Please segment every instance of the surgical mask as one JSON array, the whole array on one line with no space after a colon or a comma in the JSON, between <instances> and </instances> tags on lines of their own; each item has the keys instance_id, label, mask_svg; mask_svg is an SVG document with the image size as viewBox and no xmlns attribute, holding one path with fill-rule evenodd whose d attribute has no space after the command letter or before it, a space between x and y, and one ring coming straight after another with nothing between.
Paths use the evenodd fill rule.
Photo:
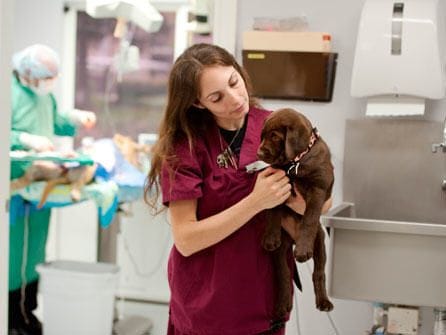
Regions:
<instances>
[{"instance_id":1,"label":"surgical mask","mask_svg":"<svg viewBox=\"0 0 446 335\"><path fill-rule=\"evenodd\" d=\"M42 79L38 81L37 86L30 86L30 89L36 94L42 96L46 95L54 91L55 86L56 78L51 78L49 79Z\"/></svg>"}]
</instances>

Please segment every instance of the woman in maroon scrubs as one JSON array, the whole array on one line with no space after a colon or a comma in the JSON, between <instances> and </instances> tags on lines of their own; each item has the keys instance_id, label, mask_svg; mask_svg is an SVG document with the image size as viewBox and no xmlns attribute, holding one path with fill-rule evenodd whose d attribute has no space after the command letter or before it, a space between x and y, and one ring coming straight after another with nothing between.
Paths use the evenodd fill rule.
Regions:
<instances>
[{"instance_id":1,"label":"woman in maroon scrubs","mask_svg":"<svg viewBox=\"0 0 446 335\"><path fill-rule=\"evenodd\" d=\"M257 107L255 100L250 95L250 87L247 75L231 54L219 47L205 44L198 44L187 49L176 61L170 74L167 106L159 134L159 140L155 147L146 192L155 187L158 196L157 182L160 182L163 204L168 206L174 241L168 264L168 277L171 291L169 329L168 335L225 335L284 334L284 322L278 324L271 316L274 303L274 287L271 255L260 246L265 222L264 210L278 205L286 201L290 195L290 185L283 171L268 168L257 174L247 174L245 167L256 160L256 152L260 142L260 132L268 112ZM299 199L294 208L302 212L306 204Z\"/></svg>"}]
</instances>

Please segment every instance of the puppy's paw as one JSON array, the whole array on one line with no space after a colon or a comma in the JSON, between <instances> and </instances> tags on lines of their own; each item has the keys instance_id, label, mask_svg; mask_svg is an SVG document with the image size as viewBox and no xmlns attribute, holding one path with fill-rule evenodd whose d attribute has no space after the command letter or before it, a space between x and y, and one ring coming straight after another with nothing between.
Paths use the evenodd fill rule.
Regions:
<instances>
[{"instance_id":1,"label":"puppy's paw","mask_svg":"<svg viewBox=\"0 0 446 335\"><path fill-rule=\"evenodd\" d=\"M264 235L262 241L262 245L265 250L269 251L273 251L280 247L281 243L281 238L279 233L279 235L271 234L268 235Z\"/></svg>"},{"instance_id":2,"label":"puppy's paw","mask_svg":"<svg viewBox=\"0 0 446 335\"><path fill-rule=\"evenodd\" d=\"M80 190L76 189L72 189L70 193L71 198L73 202L77 202L80 201L81 197L81 193Z\"/></svg>"},{"instance_id":3,"label":"puppy's paw","mask_svg":"<svg viewBox=\"0 0 446 335\"><path fill-rule=\"evenodd\" d=\"M329 298L322 298L316 300L316 307L321 311L328 312L332 310L333 310L333 304L327 299Z\"/></svg>"},{"instance_id":4,"label":"puppy's paw","mask_svg":"<svg viewBox=\"0 0 446 335\"><path fill-rule=\"evenodd\" d=\"M313 257L313 250L310 246L299 244L301 245L296 245L294 252L295 259L299 262L305 262L311 258Z\"/></svg>"}]
</instances>

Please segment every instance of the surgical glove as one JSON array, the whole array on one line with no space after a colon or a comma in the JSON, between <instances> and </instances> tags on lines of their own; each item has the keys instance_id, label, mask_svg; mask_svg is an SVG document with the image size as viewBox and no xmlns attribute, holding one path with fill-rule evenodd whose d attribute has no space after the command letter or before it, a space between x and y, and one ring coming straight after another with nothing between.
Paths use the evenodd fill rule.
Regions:
<instances>
[{"instance_id":1,"label":"surgical glove","mask_svg":"<svg viewBox=\"0 0 446 335\"><path fill-rule=\"evenodd\" d=\"M70 118L75 124L84 126L84 127L88 128L92 128L96 123L96 116L93 112L81 110L74 109L70 114Z\"/></svg>"},{"instance_id":2,"label":"surgical glove","mask_svg":"<svg viewBox=\"0 0 446 335\"><path fill-rule=\"evenodd\" d=\"M54 150L54 145L51 141L51 140L44 136L30 134L25 132L24 132L20 134L19 139L22 145L30 149L37 151L37 152L52 151Z\"/></svg>"}]
</instances>

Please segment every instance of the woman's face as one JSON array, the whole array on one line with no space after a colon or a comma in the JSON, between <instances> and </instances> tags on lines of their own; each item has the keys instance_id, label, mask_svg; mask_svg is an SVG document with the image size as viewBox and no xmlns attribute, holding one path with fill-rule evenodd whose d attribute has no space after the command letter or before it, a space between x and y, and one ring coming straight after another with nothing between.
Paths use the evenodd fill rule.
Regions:
<instances>
[{"instance_id":1,"label":"woman's face","mask_svg":"<svg viewBox=\"0 0 446 335\"><path fill-rule=\"evenodd\" d=\"M198 107L207 109L213 114L216 121L219 126L226 129L231 130L239 128L243 125L244 118L249 110L249 98L245 84L241 76L234 67L230 66L218 66L207 67L204 69L200 79L200 90L201 94L198 100Z\"/></svg>"}]
</instances>

